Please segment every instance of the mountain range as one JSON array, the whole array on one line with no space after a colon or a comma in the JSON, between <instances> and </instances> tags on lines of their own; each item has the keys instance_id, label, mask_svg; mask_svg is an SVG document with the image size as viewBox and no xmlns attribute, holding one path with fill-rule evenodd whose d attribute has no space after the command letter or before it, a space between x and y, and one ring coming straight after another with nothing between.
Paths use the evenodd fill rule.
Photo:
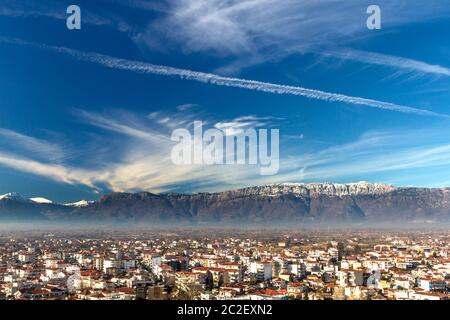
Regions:
<instances>
[{"instance_id":1,"label":"mountain range","mask_svg":"<svg viewBox=\"0 0 450 320\"><path fill-rule=\"evenodd\" d=\"M342 223L366 223L372 225L398 223L435 223L450 222L450 188L430 188L398 187L382 184L360 182L347 184L327 183L288 183L251 187L215 193L178 194L174 193L156 194L148 192L130 193L115 192L103 196L97 201L82 201L66 204L57 203L41 197L26 199L15 192L0 196L0 221L18 222L39 221L71 222L76 221L83 221L91 223L100 223L105 222L118 223L188 225L252 225Z\"/></svg>"}]
</instances>

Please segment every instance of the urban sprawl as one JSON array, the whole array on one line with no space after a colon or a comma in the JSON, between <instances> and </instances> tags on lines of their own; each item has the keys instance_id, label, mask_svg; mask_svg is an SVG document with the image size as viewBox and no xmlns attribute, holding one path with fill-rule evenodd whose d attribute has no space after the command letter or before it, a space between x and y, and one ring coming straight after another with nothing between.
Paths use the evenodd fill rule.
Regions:
<instances>
[{"instance_id":1,"label":"urban sprawl","mask_svg":"<svg viewBox=\"0 0 450 320\"><path fill-rule=\"evenodd\" d=\"M128 300L140 299L161 300L169 299L222 300L292 300L448 300L450 284L450 234L446 231L373 231L323 230L319 231L267 230L180 229L176 230L54 231L0 231L0 299L31 300Z\"/></svg>"}]
</instances>

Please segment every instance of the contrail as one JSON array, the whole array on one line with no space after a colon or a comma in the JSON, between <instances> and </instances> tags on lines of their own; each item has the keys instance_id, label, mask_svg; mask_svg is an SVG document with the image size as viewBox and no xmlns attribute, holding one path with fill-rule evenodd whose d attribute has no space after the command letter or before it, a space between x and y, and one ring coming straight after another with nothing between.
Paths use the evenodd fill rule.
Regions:
<instances>
[{"instance_id":1,"label":"contrail","mask_svg":"<svg viewBox=\"0 0 450 320\"><path fill-rule=\"evenodd\" d=\"M351 96L295 86L283 85L251 80L220 76L214 74L183 69L118 58L96 53L81 51L63 47L59 47L25 41L18 39L12 39L0 37L0 41L45 49L65 54L81 61L98 64L109 68L129 71L144 74L151 74L167 76L175 76L184 79L190 80L222 86L234 87L277 94L285 94L305 97L307 98L335 102L341 102L356 105L360 105L406 113L431 116L443 117L448 118L449 116L427 110L364 98Z\"/></svg>"},{"instance_id":2,"label":"contrail","mask_svg":"<svg viewBox=\"0 0 450 320\"><path fill-rule=\"evenodd\" d=\"M433 65L420 61L406 58L371 52L349 49L337 49L320 52L321 55L335 57L341 59L346 59L377 65L387 66L419 73L432 74L450 76L450 68L445 67L438 65Z\"/></svg>"}]
</instances>

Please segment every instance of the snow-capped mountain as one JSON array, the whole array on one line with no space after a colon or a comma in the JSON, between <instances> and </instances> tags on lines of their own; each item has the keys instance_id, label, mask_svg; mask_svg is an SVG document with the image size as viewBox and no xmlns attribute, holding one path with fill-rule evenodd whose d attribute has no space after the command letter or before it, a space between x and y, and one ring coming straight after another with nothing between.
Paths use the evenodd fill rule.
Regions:
<instances>
[{"instance_id":1,"label":"snow-capped mountain","mask_svg":"<svg viewBox=\"0 0 450 320\"><path fill-rule=\"evenodd\" d=\"M15 192L10 192L12 193L3 194L5 195L0 195L0 200L10 200L21 201L25 201L25 199L19 194Z\"/></svg>"},{"instance_id":2,"label":"snow-capped mountain","mask_svg":"<svg viewBox=\"0 0 450 320\"><path fill-rule=\"evenodd\" d=\"M54 203L50 200L42 197L35 197L28 199L25 198L18 193L14 192L12 192L2 195L0 195L0 201L3 200L8 200L26 202L30 202L42 204L50 204Z\"/></svg>"},{"instance_id":3,"label":"snow-capped mountain","mask_svg":"<svg viewBox=\"0 0 450 320\"><path fill-rule=\"evenodd\" d=\"M27 199L23 197L19 194L15 192L11 192L3 195L0 195L0 201L3 200L9 200L25 202L29 202L37 204L49 204L60 205L60 204L53 202L53 201L43 197L34 197ZM90 201L82 200L77 202L71 203L62 204L62 205L74 207L83 207L87 206L92 203L94 201Z\"/></svg>"},{"instance_id":4,"label":"snow-capped mountain","mask_svg":"<svg viewBox=\"0 0 450 320\"><path fill-rule=\"evenodd\" d=\"M64 204L65 206L74 207L85 207L94 202L92 201L80 200L80 201L72 203L68 203Z\"/></svg>"},{"instance_id":5,"label":"snow-capped mountain","mask_svg":"<svg viewBox=\"0 0 450 320\"><path fill-rule=\"evenodd\" d=\"M316 222L337 223L367 223L372 225L395 222L403 224L416 221L450 222L450 188L407 188L363 182L345 184L329 183L285 183L251 187L214 193L178 194L155 194L147 192L133 193L111 193L94 202L82 201L66 204L49 203L47 199L35 201L25 200L16 194L9 194L0 197L0 219L7 217L26 219L33 217L61 221L79 220L92 222L99 221L146 223L167 223L172 225L213 224L217 226L230 224L253 225L282 223L291 225Z\"/></svg>"},{"instance_id":6,"label":"snow-capped mountain","mask_svg":"<svg viewBox=\"0 0 450 320\"><path fill-rule=\"evenodd\" d=\"M46 220L47 218L46 212L48 212L48 207L54 205L45 201L50 201L48 200L44 201L43 198L34 198L38 200L27 199L21 196L20 194L12 192L0 196L0 221L25 221Z\"/></svg>"},{"instance_id":7,"label":"snow-capped mountain","mask_svg":"<svg viewBox=\"0 0 450 320\"><path fill-rule=\"evenodd\" d=\"M277 196L283 194L290 194L302 196L309 195L347 196L358 195L374 195L385 194L393 191L397 188L389 185L364 182L359 182L355 183L342 184L334 183L285 183L251 187L235 190L226 191L225 193L230 194L252 195L259 196Z\"/></svg>"}]
</instances>

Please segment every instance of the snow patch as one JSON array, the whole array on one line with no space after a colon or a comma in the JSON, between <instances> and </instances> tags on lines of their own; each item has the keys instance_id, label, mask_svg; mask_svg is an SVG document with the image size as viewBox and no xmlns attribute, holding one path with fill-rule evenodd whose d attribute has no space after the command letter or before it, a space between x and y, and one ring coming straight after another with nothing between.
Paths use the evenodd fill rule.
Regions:
<instances>
[{"instance_id":1,"label":"snow patch","mask_svg":"<svg viewBox=\"0 0 450 320\"><path fill-rule=\"evenodd\" d=\"M54 203L50 200L42 197L36 197L34 198L30 198L31 201L37 203L46 204L50 204Z\"/></svg>"}]
</instances>

